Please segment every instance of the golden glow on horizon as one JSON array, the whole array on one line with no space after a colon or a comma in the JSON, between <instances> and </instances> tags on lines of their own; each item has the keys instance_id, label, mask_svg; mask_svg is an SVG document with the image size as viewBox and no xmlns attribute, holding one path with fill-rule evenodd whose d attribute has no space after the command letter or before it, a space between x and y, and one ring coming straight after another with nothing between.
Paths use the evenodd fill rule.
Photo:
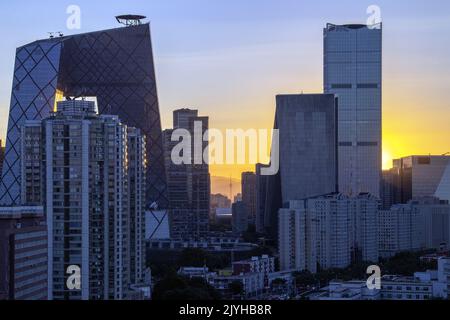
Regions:
<instances>
[{"instance_id":1,"label":"golden glow on horizon","mask_svg":"<svg viewBox=\"0 0 450 320\"><path fill-rule=\"evenodd\" d=\"M392 166L392 161L393 159L389 151L385 149L384 148L382 155L383 162L382 163L382 169L385 170L390 169Z\"/></svg>"}]
</instances>

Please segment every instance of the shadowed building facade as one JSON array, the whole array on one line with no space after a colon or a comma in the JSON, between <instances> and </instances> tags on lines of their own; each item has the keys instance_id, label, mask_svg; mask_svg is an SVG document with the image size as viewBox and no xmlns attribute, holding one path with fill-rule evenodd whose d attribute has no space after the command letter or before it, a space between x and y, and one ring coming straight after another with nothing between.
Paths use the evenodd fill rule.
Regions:
<instances>
[{"instance_id":1,"label":"shadowed building facade","mask_svg":"<svg viewBox=\"0 0 450 320\"><path fill-rule=\"evenodd\" d=\"M63 96L96 96L99 113L117 115L127 125L141 129L147 138L147 160L149 164L147 170L146 203L157 201L161 208L168 207L166 178L160 118L149 24L127 27L57 38L41 40L31 43L17 49L7 135L7 139L2 182L0 188L0 204L16 205L21 203L20 188L21 179L20 168L20 128L26 120L41 120L49 116Z\"/></svg>"},{"instance_id":2,"label":"shadowed building facade","mask_svg":"<svg viewBox=\"0 0 450 320\"><path fill-rule=\"evenodd\" d=\"M195 140L206 136L209 126L209 117L199 116L198 110L190 109L177 109L173 113L173 125L174 129L168 129L163 132L164 139L165 157L167 172L168 196L170 204L170 226L171 230L170 234L172 239L199 239L207 237L209 230L210 197L211 189L210 183L209 164L204 161L203 157L203 152L208 146L208 139L204 139L201 143L201 150L197 153ZM191 154L189 155L190 161L187 163L176 164L172 159L172 153L181 140L186 139L190 137ZM183 137L177 137L182 132ZM172 139L172 135L177 139Z\"/></svg>"},{"instance_id":3,"label":"shadowed building facade","mask_svg":"<svg viewBox=\"0 0 450 320\"><path fill-rule=\"evenodd\" d=\"M280 95L276 97L277 105L275 119L275 129L279 129L279 159L280 169L277 175L267 177L264 225L266 229L273 239L277 239L278 211L290 202L337 192L338 188L337 131L337 100L333 94L302 94L298 95Z\"/></svg>"}]
</instances>

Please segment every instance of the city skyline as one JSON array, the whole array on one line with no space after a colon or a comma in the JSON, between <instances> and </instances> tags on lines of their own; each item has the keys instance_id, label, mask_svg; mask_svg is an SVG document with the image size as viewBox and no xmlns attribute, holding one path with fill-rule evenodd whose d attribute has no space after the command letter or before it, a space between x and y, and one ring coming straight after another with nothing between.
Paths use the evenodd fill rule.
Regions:
<instances>
[{"instance_id":1,"label":"city skyline","mask_svg":"<svg viewBox=\"0 0 450 320\"><path fill-rule=\"evenodd\" d=\"M170 128L171 112L177 108L190 107L200 109L211 118L210 126L221 130L239 128L272 128L276 93L322 92L322 32L327 23L365 23L367 18L366 10L372 1L344 1L348 6L321 0L314 4L306 1L283 1L280 7L275 6L273 1L263 1L256 6L248 3L195 1L190 5L175 1L154 1L149 4L133 1L111 7L101 0L94 4L84 1L78 1L82 14L80 30L67 30L66 26L68 1L46 1L50 10L36 18L34 13L41 4L24 4L19 1L9 6L7 11L13 12L15 6L21 6L21 17L7 16L3 23L10 25L1 31L5 47L1 54L0 73L0 114L3 120L0 124L0 137L5 141L12 69L15 48L31 41L47 37L47 31L60 30L67 35L118 27L114 16L121 13L143 13L151 23L160 107L163 129ZM445 89L450 80L445 71L450 62L445 58L450 52L450 47L440 40L450 27L449 15L435 7L448 8L450 4L439 0L432 6L424 0L411 3L404 1L378 1L384 26L383 59L383 165L385 169L392 166L392 159L415 154L441 154L450 151L447 142L450 132L445 126L445 120L450 113L446 108ZM242 171L254 170L254 165L240 166L212 166L210 172L214 176L239 178ZM38 19L43 21L29 29L29 24ZM48 14L54 19L45 19Z\"/></svg>"},{"instance_id":2,"label":"city skyline","mask_svg":"<svg viewBox=\"0 0 450 320\"><path fill-rule=\"evenodd\" d=\"M272 309L272 301L305 301L404 300L415 301L450 300L450 134L447 90L450 80L450 44L445 39L450 27L450 3L444 2L370 0L263 0L253 1L231 0L130 0L126 2L47 0L31 4L19 0L11 5L0 4L5 13L0 32L4 45L0 58L0 242L0 300L175 301L175 308L165 308L179 317L227 315L220 305L231 308L229 316L269 316L279 311ZM191 306L191 301L203 301L201 307ZM190 301L179 307L176 302Z\"/></svg>"}]
</instances>

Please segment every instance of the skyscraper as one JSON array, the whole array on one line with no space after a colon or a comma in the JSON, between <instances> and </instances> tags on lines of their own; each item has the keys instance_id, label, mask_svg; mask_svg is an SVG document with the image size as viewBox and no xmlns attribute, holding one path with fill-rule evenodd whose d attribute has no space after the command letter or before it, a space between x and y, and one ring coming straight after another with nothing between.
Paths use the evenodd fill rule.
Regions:
<instances>
[{"instance_id":1,"label":"skyscraper","mask_svg":"<svg viewBox=\"0 0 450 320\"><path fill-rule=\"evenodd\" d=\"M41 175L43 182L40 196L31 188L32 199L43 197L48 229L48 269L49 299L64 300L94 300L123 299L127 298L130 285L142 282L144 278L145 258L144 238L145 234L145 174L146 170L145 153L145 139L140 130L122 124L117 116L97 115L95 102L82 100L71 100L58 103L58 111L41 121L41 134L37 136L40 140L30 138L36 134L36 121L25 122L22 132L24 142L22 159L34 159L42 154ZM68 277L67 268L71 266L78 266L81 272L81 290L72 290L66 286ZM37 166L30 171L25 170L24 181L34 181L28 179L28 174L36 174ZM27 199L29 189L26 185L24 188Z\"/></svg>"},{"instance_id":2,"label":"skyscraper","mask_svg":"<svg viewBox=\"0 0 450 320\"><path fill-rule=\"evenodd\" d=\"M268 176L266 206L264 222L275 240L277 236L278 210L291 201L337 192L338 188L337 183L337 101L332 94L304 94L299 95L277 95L277 106L275 118L275 129L279 129L279 174L272 176Z\"/></svg>"},{"instance_id":3,"label":"skyscraper","mask_svg":"<svg viewBox=\"0 0 450 320\"><path fill-rule=\"evenodd\" d=\"M341 193L357 195L362 192L366 192L378 197L380 196L380 183L382 168L382 25L369 26L356 24L346 25L327 24L324 30L324 92L337 95L339 102L338 152L339 156L339 185Z\"/></svg>"},{"instance_id":4,"label":"skyscraper","mask_svg":"<svg viewBox=\"0 0 450 320\"><path fill-rule=\"evenodd\" d=\"M257 196L256 183L256 174L252 172L243 172L241 181L242 185L242 201L247 208L248 212L249 225L256 226L256 200Z\"/></svg>"},{"instance_id":5,"label":"skyscraper","mask_svg":"<svg viewBox=\"0 0 450 320\"><path fill-rule=\"evenodd\" d=\"M380 210L378 215L379 251L381 257L390 257L400 252L421 250L421 238L420 234L421 230L421 222L419 211L410 204L399 204L395 205L389 210Z\"/></svg>"},{"instance_id":6,"label":"skyscraper","mask_svg":"<svg viewBox=\"0 0 450 320\"><path fill-rule=\"evenodd\" d=\"M209 164L204 161L203 156L203 152L208 145L208 139L203 139L209 127L209 118L198 116L198 110L186 109L180 109L173 112L174 128L164 131L163 135L165 160L167 169L167 176L170 205L171 237L179 239L190 239L206 237L209 230L210 190L210 183ZM181 141L172 141L172 135L176 129L184 130L184 134L189 134L191 151L189 163L175 164L172 158L172 153L173 149ZM195 143L199 139L201 140L200 144ZM198 144L202 150L197 150Z\"/></svg>"},{"instance_id":7,"label":"skyscraper","mask_svg":"<svg viewBox=\"0 0 450 320\"><path fill-rule=\"evenodd\" d=\"M267 188L267 184L268 176L261 175L261 169L269 166L262 164L257 164L256 167L256 217L255 221L256 225L256 231L259 233L263 233L266 231L265 216L266 200Z\"/></svg>"},{"instance_id":8,"label":"skyscraper","mask_svg":"<svg viewBox=\"0 0 450 320\"><path fill-rule=\"evenodd\" d=\"M0 191L0 203L8 205L20 204L21 191L20 146L20 127L28 120L41 120L49 115L56 107L56 103L64 97L95 96L98 102L99 114L117 114L126 125L141 129L147 138L147 161L153 165L148 167L146 189L146 202L157 201L160 207L168 206L166 191L167 187L162 144L161 128L149 23L134 26L36 41L18 48L16 55L7 137L3 176Z\"/></svg>"},{"instance_id":9,"label":"skyscraper","mask_svg":"<svg viewBox=\"0 0 450 320\"><path fill-rule=\"evenodd\" d=\"M240 236L245 232L248 230L248 209L246 205L241 201L238 201L232 204L232 229L234 234L239 237Z\"/></svg>"}]
</instances>

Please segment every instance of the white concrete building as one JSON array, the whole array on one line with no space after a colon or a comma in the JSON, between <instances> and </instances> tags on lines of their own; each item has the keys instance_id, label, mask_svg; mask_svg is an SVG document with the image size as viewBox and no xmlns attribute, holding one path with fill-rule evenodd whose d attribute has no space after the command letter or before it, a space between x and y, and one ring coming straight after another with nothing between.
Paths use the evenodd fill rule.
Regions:
<instances>
[{"instance_id":1,"label":"white concrete building","mask_svg":"<svg viewBox=\"0 0 450 320\"><path fill-rule=\"evenodd\" d=\"M268 255L263 255L260 257L252 257L251 259L233 262L232 264L233 274L237 275L241 274L250 273L260 273L264 274L265 278L271 273L275 271L275 258Z\"/></svg>"},{"instance_id":2,"label":"white concrete building","mask_svg":"<svg viewBox=\"0 0 450 320\"><path fill-rule=\"evenodd\" d=\"M336 300L340 301L347 300L380 300L380 290L369 290L367 287L366 281L354 280L352 281L332 281L329 285L314 293L308 296L309 300Z\"/></svg>"},{"instance_id":3,"label":"white concrete building","mask_svg":"<svg viewBox=\"0 0 450 320\"><path fill-rule=\"evenodd\" d=\"M289 270L289 269L317 271L317 265L324 269L348 267L354 259L373 262L377 262L379 258L377 240L377 215L379 203L379 199L367 194L361 194L356 197L350 197L339 194L332 194L327 196L323 196L300 201L291 201L289 208L279 209L279 249L281 270Z\"/></svg>"},{"instance_id":4,"label":"white concrete building","mask_svg":"<svg viewBox=\"0 0 450 320\"><path fill-rule=\"evenodd\" d=\"M389 210L380 210L378 216L378 233L380 255L384 257L390 257L402 251L413 251L421 249L421 237L422 239L419 211L410 204L404 205L395 205Z\"/></svg>"},{"instance_id":5,"label":"white concrete building","mask_svg":"<svg viewBox=\"0 0 450 320\"><path fill-rule=\"evenodd\" d=\"M411 204L414 209L418 211L421 229L419 234L421 242L421 247L428 249L446 250L450 250L450 206L447 200L442 200L432 197L428 197L426 198L419 198L412 201Z\"/></svg>"},{"instance_id":6,"label":"white concrete building","mask_svg":"<svg viewBox=\"0 0 450 320\"><path fill-rule=\"evenodd\" d=\"M304 201L290 201L289 208L284 208L279 210L279 230L278 234L279 238L279 258L281 270L308 270L314 273L317 271L315 239L315 229L313 222L312 215L308 215L306 210Z\"/></svg>"},{"instance_id":7,"label":"white concrete building","mask_svg":"<svg viewBox=\"0 0 450 320\"><path fill-rule=\"evenodd\" d=\"M341 281L333 281L327 286L307 296L311 300L418 300L447 299L450 280L450 258L440 258L438 262L438 270L428 270L425 272L417 272L411 277L388 275L383 276L381 280L381 289L369 290L365 280Z\"/></svg>"}]
</instances>

